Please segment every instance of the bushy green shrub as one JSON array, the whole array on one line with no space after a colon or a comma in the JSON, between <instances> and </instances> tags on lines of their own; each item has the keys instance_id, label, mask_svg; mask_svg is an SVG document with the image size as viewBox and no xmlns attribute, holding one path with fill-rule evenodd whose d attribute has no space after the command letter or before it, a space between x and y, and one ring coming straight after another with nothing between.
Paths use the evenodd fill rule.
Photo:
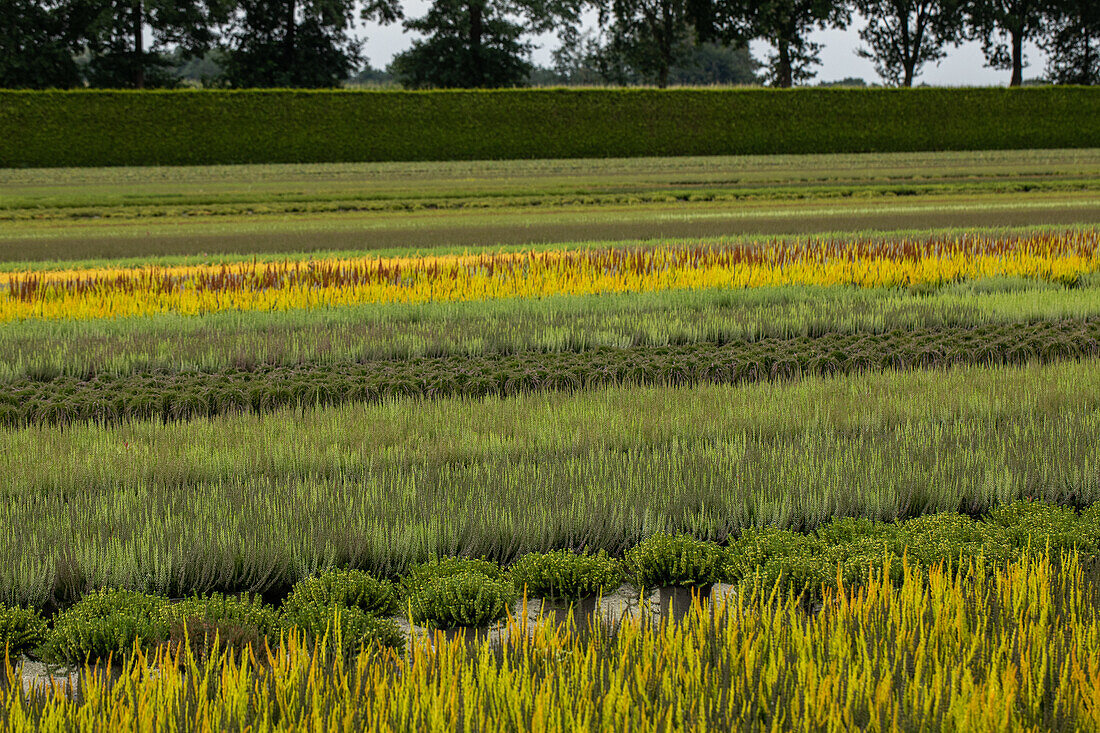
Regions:
<instances>
[{"instance_id":1,"label":"bushy green shrub","mask_svg":"<svg viewBox=\"0 0 1100 733\"><path fill-rule=\"evenodd\" d=\"M188 651L197 659L204 659L222 651L237 653L251 649L255 652L262 650L268 642L268 637L253 626L224 619L209 619L198 616L177 620L169 626L168 643L172 651L184 654Z\"/></svg>"},{"instance_id":2,"label":"bushy green shrub","mask_svg":"<svg viewBox=\"0 0 1100 733\"><path fill-rule=\"evenodd\" d=\"M175 647L189 641L193 654L204 656L212 650L216 638L222 648L241 650L250 645L260 649L268 639L277 636L280 628L279 615L275 608L262 602L259 597L247 594L239 596L211 594L204 596L195 596L165 607L165 615L169 623L169 640Z\"/></svg>"},{"instance_id":3,"label":"bushy green shrub","mask_svg":"<svg viewBox=\"0 0 1100 733\"><path fill-rule=\"evenodd\" d=\"M539 597L573 600L599 594L618 587L623 578L622 563L610 557L603 551L593 555L564 550L547 553L529 553L523 556L509 569L518 590L526 589L528 594Z\"/></svg>"},{"instance_id":4,"label":"bushy green shrub","mask_svg":"<svg viewBox=\"0 0 1100 733\"><path fill-rule=\"evenodd\" d=\"M362 647L375 645L397 648L404 646L404 635L394 621L368 614L354 606L303 604L283 612L283 625L286 630L302 632L305 636L307 643L314 644L324 641L332 648L342 652L357 653Z\"/></svg>"},{"instance_id":5,"label":"bushy green shrub","mask_svg":"<svg viewBox=\"0 0 1100 733\"><path fill-rule=\"evenodd\" d=\"M38 647L46 639L47 627L46 622L37 610L23 608L16 606L10 606L0 603L0 656L6 651L12 658Z\"/></svg>"},{"instance_id":6,"label":"bushy green shrub","mask_svg":"<svg viewBox=\"0 0 1100 733\"><path fill-rule=\"evenodd\" d=\"M688 535L656 534L643 541L626 553L624 565L633 582L644 588L652 588L662 586L702 586L718 581L723 573L725 554L717 544L698 540Z\"/></svg>"},{"instance_id":7,"label":"bushy green shrub","mask_svg":"<svg viewBox=\"0 0 1100 733\"><path fill-rule=\"evenodd\" d=\"M772 560L801 555L819 555L824 552L825 543L815 536L802 534L770 526L762 528L748 528L726 549L723 575L727 580L738 581L752 576Z\"/></svg>"},{"instance_id":8,"label":"bushy green shrub","mask_svg":"<svg viewBox=\"0 0 1100 733\"><path fill-rule=\"evenodd\" d=\"M419 579L434 579L467 572L479 573L493 579L500 579L504 577L504 570L496 563L482 559L451 557L431 561L413 566L409 571L404 580L415 583Z\"/></svg>"},{"instance_id":9,"label":"bushy green shrub","mask_svg":"<svg viewBox=\"0 0 1100 733\"><path fill-rule=\"evenodd\" d=\"M917 517L906 521L899 525L895 543L896 551L906 556L909 561L926 566L942 561L956 562L963 559L980 557L989 562L1008 560L1016 554L992 532L988 524L978 522L968 516L955 513L940 513Z\"/></svg>"},{"instance_id":10,"label":"bushy green shrub","mask_svg":"<svg viewBox=\"0 0 1100 733\"><path fill-rule=\"evenodd\" d=\"M53 626L42 649L42 655L47 661L76 663L132 653L135 646L148 646L164 642L168 639L169 616L166 610L169 601L164 597L123 590L101 590L86 595L70 608L54 617Z\"/></svg>"},{"instance_id":11,"label":"bushy green shrub","mask_svg":"<svg viewBox=\"0 0 1100 733\"><path fill-rule=\"evenodd\" d=\"M438 575L421 575L410 587L408 602L412 621L440 628L471 627L482 626L505 617L511 604L515 599L515 588L510 580L500 577L491 577L483 573L471 570L461 570Z\"/></svg>"},{"instance_id":12,"label":"bushy green shrub","mask_svg":"<svg viewBox=\"0 0 1100 733\"><path fill-rule=\"evenodd\" d=\"M291 611L302 606L334 606L355 607L366 613L381 616L392 615L398 611L398 600L394 585L387 580L380 580L360 570L329 570L317 576L304 579L296 583L283 605L286 610Z\"/></svg>"},{"instance_id":13,"label":"bushy green shrub","mask_svg":"<svg viewBox=\"0 0 1100 733\"><path fill-rule=\"evenodd\" d=\"M878 522L865 518L841 517L820 526L814 534L826 545L835 545L868 537L874 537L883 541L890 541L896 535L896 525Z\"/></svg>"},{"instance_id":14,"label":"bushy green shrub","mask_svg":"<svg viewBox=\"0 0 1100 733\"><path fill-rule=\"evenodd\" d=\"M1100 528L1087 522L1088 514L1080 516L1070 507L1038 502L1019 501L992 509L988 521L991 534L1010 548L1020 550L1030 547L1033 551L1042 551L1049 547L1053 553L1072 550L1078 550L1094 552L1100 542Z\"/></svg>"}]
</instances>

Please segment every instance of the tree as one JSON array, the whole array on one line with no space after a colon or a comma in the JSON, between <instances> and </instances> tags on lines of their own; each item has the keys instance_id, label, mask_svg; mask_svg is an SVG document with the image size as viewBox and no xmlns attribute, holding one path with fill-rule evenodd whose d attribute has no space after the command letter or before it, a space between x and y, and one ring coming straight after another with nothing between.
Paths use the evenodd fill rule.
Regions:
<instances>
[{"instance_id":1,"label":"tree","mask_svg":"<svg viewBox=\"0 0 1100 733\"><path fill-rule=\"evenodd\" d=\"M695 26L703 20L710 7L699 0L611 0L600 7L600 21L602 26L610 20L611 46L628 61L629 65L645 76L654 80L660 88L668 87L670 71L677 57L682 57L695 42Z\"/></svg>"},{"instance_id":2,"label":"tree","mask_svg":"<svg viewBox=\"0 0 1100 733\"><path fill-rule=\"evenodd\" d=\"M693 45L684 56L675 59L670 71L670 83L676 85L750 85L759 83L757 74L760 64L753 58L747 45L725 45L709 42Z\"/></svg>"},{"instance_id":3,"label":"tree","mask_svg":"<svg viewBox=\"0 0 1100 733\"><path fill-rule=\"evenodd\" d=\"M525 32L524 25L505 13L500 6L487 0L436 0L425 17L404 22L404 29L426 35L424 39L415 41L410 49L396 56L389 70L408 88L473 88L522 86L533 68L528 59L532 46L520 40Z\"/></svg>"},{"instance_id":4,"label":"tree","mask_svg":"<svg viewBox=\"0 0 1100 733\"><path fill-rule=\"evenodd\" d=\"M237 8L229 25L225 67L227 80L233 87L284 87L317 88L338 86L361 66L361 42L349 35L354 25L356 0L238 0ZM374 0L363 9L364 19L375 17L385 22L391 22L401 16L395 0Z\"/></svg>"},{"instance_id":5,"label":"tree","mask_svg":"<svg viewBox=\"0 0 1100 733\"><path fill-rule=\"evenodd\" d=\"M945 57L944 45L958 41L963 29L955 0L856 0L855 7L865 17L869 19L868 23L860 32L860 38L868 47L858 49L857 54L874 62L877 73L889 84L911 87L915 77L923 65L940 60Z\"/></svg>"},{"instance_id":6,"label":"tree","mask_svg":"<svg viewBox=\"0 0 1100 733\"><path fill-rule=\"evenodd\" d=\"M0 88L68 88L80 83L78 68L73 60L74 40L70 33L66 9L61 3L50 0L0 0Z\"/></svg>"},{"instance_id":7,"label":"tree","mask_svg":"<svg viewBox=\"0 0 1100 733\"><path fill-rule=\"evenodd\" d=\"M596 85L607 84L622 86L655 83L652 62L639 64L638 59L649 45L645 43L634 44L630 38L617 37L602 43L599 38L590 33L569 38L553 54L555 79L556 83ZM745 85L758 83L757 72L760 65L752 56L747 45L727 45L711 42L694 44L678 44L668 70L668 83L680 85Z\"/></svg>"},{"instance_id":8,"label":"tree","mask_svg":"<svg viewBox=\"0 0 1100 733\"><path fill-rule=\"evenodd\" d=\"M1022 82L1022 70L1026 64L1023 51L1024 42L1038 39L1044 24L1046 0L969 0L966 7L966 20L972 37L981 41L988 66L999 69L1011 69L1010 86L1020 86Z\"/></svg>"},{"instance_id":9,"label":"tree","mask_svg":"<svg viewBox=\"0 0 1100 733\"><path fill-rule=\"evenodd\" d=\"M70 21L88 54L87 79L92 86L144 88L148 86L172 86L177 80L168 70L171 64L166 51L175 48L188 57L199 55L209 48L216 38L215 25L228 14L228 0L73 0ZM147 33L152 42L146 44Z\"/></svg>"},{"instance_id":10,"label":"tree","mask_svg":"<svg viewBox=\"0 0 1100 733\"><path fill-rule=\"evenodd\" d=\"M1048 56L1046 75L1051 82L1059 84L1072 84L1093 85L1100 84L1100 3L1095 0L1054 0L1049 7L1046 22L1039 44Z\"/></svg>"},{"instance_id":11,"label":"tree","mask_svg":"<svg viewBox=\"0 0 1100 733\"><path fill-rule=\"evenodd\" d=\"M529 59L531 45L521 40L525 34L573 28L579 18L581 0L435 0L425 17L404 21L404 29L425 35L423 39L415 41L409 50L396 57L389 68L405 86L416 88L432 87L477 88L524 85L532 69Z\"/></svg>"},{"instance_id":12,"label":"tree","mask_svg":"<svg viewBox=\"0 0 1100 733\"><path fill-rule=\"evenodd\" d=\"M713 31L707 30L702 34L706 39L713 33L726 40L765 39L774 46L775 51L767 60L769 82L775 86L787 88L813 77L812 67L820 64L820 44L808 40L808 34L815 28L846 27L852 15L848 0L716 0L713 18Z\"/></svg>"}]
</instances>

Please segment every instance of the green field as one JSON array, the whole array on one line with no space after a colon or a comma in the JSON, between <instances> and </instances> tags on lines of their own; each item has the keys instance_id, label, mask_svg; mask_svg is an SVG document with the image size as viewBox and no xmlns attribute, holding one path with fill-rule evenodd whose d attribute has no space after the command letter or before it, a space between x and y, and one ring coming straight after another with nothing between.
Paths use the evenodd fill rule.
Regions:
<instances>
[{"instance_id":1,"label":"green field","mask_svg":"<svg viewBox=\"0 0 1100 733\"><path fill-rule=\"evenodd\" d=\"M78 169L0 170L0 262L63 261L191 255L248 255L355 250L382 253L491 246L756 235L785 235L982 227L1065 226L1100 223L1100 149L1071 150L538 161Z\"/></svg>"}]
</instances>

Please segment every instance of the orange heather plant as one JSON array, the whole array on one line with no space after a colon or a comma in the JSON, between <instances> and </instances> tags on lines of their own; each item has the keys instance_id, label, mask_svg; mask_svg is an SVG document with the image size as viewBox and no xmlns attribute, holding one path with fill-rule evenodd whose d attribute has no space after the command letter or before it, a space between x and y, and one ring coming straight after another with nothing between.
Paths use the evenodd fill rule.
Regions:
<instances>
[{"instance_id":1,"label":"orange heather plant","mask_svg":"<svg viewBox=\"0 0 1100 733\"><path fill-rule=\"evenodd\" d=\"M232 310L276 311L373 303L414 303L708 288L749 288L788 285L883 287L935 284L966 279L1002 276L1069 282L1100 268L1100 236L1094 230L1000 238L971 235L923 240L872 241L806 240L800 242L560 251L401 258L326 259L272 263L247 262L209 266L155 267L0 274L0 286L7 285L7 298L0 298L0 322L25 319L81 319L130 316L164 312L195 314Z\"/></svg>"}]
</instances>

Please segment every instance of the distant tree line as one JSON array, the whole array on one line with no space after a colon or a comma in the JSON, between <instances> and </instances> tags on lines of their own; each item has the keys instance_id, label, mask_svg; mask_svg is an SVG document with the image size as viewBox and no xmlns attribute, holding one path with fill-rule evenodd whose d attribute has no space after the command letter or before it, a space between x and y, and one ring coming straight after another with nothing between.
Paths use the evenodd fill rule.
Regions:
<instances>
[{"instance_id":1,"label":"distant tree line","mask_svg":"<svg viewBox=\"0 0 1100 733\"><path fill-rule=\"evenodd\" d=\"M211 87L336 87L355 77L367 81L380 75L364 65L363 42L353 33L358 20L397 23L419 38L394 59L385 76L409 88L522 86L533 82L571 84L737 84L762 82L785 88L808 80L820 62L820 45L809 40L813 29L848 28L856 14L865 19L858 54L872 61L885 84L909 87L925 65L942 60L950 47L970 39L981 42L988 65L1011 72L1010 85L1022 85L1026 43L1035 43L1049 56L1045 74L1050 83L1100 84L1100 0L434 0L424 17L407 18L400 0L0 0L0 88L143 88L176 86L187 75ZM529 35L555 30L562 42L550 70L532 66ZM749 41L764 39L775 49L761 66L748 54ZM580 32L583 14L595 11L599 20L597 32Z\"/></svg>"}]
</instances>

